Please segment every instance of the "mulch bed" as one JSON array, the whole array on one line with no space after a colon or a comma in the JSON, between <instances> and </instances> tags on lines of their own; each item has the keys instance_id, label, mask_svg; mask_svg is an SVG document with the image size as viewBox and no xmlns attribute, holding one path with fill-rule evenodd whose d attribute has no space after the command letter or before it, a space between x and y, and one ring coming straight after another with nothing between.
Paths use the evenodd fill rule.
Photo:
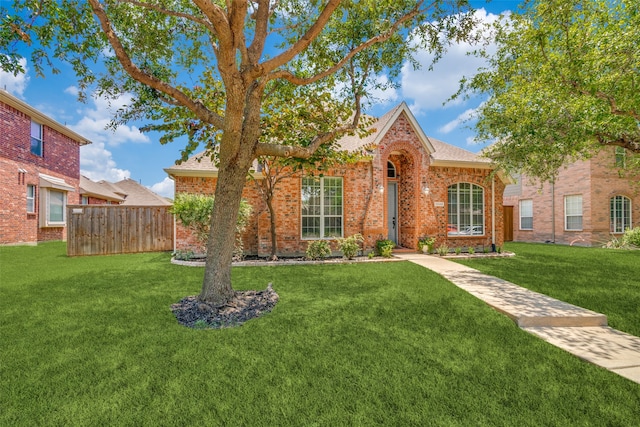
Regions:
<instances>
[{"instance_id":1,"label":"mulch bed","mask_svg":"<svg viewBox=\"0 0 640 427\"><path fill-rule=\"evenodd\" d=\"M204 302L199 301L197 296L189 296L184 298L179 302L172 305L171 309L179 323L185 326L196 329L215 329L238 326L249 320L260 316L271 311L278 301L279 297L270 284L264 291L238 291L234 298L221 307L216 307Z\"/></svg>"}]
</instances>

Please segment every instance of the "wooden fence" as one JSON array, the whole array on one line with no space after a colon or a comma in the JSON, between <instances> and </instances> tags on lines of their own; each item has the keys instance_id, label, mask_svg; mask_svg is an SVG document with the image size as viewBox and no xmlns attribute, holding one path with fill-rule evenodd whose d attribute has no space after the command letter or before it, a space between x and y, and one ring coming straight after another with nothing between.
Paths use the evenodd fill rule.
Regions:
<instances>
[{"instance_id":1,"label":"wooden fence","mask_svg":"<svg viewBox=\"0 0 640 427\"><path fill-rule=\"evenodd\" d=\"M111 205L67 205L67 255L72 256L164 251L169 251L173 249L173 216L169 211L170 206L133 206Z\"/></svg>"}]
</instances>

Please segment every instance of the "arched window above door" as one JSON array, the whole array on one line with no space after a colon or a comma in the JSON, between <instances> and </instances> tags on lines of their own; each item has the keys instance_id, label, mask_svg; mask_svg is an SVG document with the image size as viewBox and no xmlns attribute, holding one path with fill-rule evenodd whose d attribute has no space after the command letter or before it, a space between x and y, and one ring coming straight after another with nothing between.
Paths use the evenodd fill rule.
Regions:
<instances>
[{"instance_id":1,"label":"arched window above door","mask_svg":"<svg viewBox=\"0 0 640 427\"><path fill-rule=\"evenodd\" d=\"M397 178L396 168L394 164L390 161L388 161L387 164L387 178Z\"/></svg>"}]
</instances>

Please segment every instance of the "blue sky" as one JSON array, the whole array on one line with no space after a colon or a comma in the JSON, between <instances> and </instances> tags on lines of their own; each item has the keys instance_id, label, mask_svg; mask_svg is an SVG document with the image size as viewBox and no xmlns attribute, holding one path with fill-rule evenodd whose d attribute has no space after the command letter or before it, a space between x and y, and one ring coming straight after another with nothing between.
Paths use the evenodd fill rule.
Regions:
<instances>
[{"instance_id":1,"label":"blue sky","mask_svg":"<svg viewBox=\"0 0 640 427\"><path fill-rule=\"evenodd\" d=\"M81 148L81 173L94 180L118 181L130 177L164 196L173 197L173 183L162 169L172 165L180 157L181 141L175 141L167 145L160 145L158 134L141 134L135 124L119 127L115 132L105 129L112 115L107 102L102 99L90 99L85 103L78 103L75 76L62 67L62 74L48 74L45 78L37 77L32 67L26 62L27 73L16 77L0 71L0 86L51 117L91 140L93 144ZM481 99L474 99L464 102L442 104L457 90L460 78L472 75L481 63L465 54L470 48L466 45L457 45L451 47L446 55L437 63L432 71L427 70L432 58L427 52L420 53L417 59L424 65L420 71L407 66L403 68L400 89L382 95L387 99L368 113L378 117L402 101L407 103L427 135L474 152L478 151L483 147L472 143L474 133L463 120L480 104ZM508 10L515 10L519 1L498 1L489 2L473 1L472 5L478 9L478 17L484 20L495 19L495 15Z\"/></svg>"}]
</instances>

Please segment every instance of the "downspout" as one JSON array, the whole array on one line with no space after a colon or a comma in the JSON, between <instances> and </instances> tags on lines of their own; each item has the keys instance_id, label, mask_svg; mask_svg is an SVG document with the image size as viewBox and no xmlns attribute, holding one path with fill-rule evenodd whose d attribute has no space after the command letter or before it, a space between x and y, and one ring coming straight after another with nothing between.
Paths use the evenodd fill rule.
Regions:
<instances>
[{"instance_id":1,"label":"downspout","mask_svg":"<svg viewBox=\"0 0 640 427\"><path fill-rule=\"evenodd\" d=\"M552 202L551 200L552 216L552 240L551 238L552 243L555 243L556 238L555 227L555 192L554 181L553 178L550 182L551 188L551 194Z\"/></svg>"},{"instance_id":2,"label":"downspout","mask_svg":"<svg viewBox=\"0 0 640 427\"><path fill-rule=\"evenodd\" d=\"M492 216L491 214L492 220L492 248L495 253L496 247L496 240L495 235L496 231L495 216L496 211L495 210L495 176L493 176L492 179Z\"/></svg>"}]
</instances>

